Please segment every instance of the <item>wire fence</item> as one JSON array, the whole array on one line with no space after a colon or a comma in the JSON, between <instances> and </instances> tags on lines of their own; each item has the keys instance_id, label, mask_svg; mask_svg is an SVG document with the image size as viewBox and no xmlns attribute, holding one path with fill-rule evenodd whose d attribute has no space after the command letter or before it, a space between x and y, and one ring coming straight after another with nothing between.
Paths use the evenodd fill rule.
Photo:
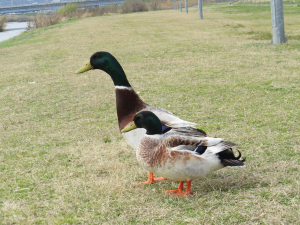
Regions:
<instances>
[{"instance_id":1,"label":"wire fence","mask_svg":"<svg viewBox=\"0 0 300 225\"><path fill-rule=\"evenodd\" d=\"M209 4L216 3L233 2L247 2L251 3L266 2L271 2L268 0L202 0L202 4ZM194 6L198 5L198 0L188 0L188 4L189 8L190 6ZM180 0L173 0L173 1L175 5L180 3ZM185 0L181 0L182 7L184 7L185 4Z\"/></svg>"},{"instance_id":2,"label":"wire fence","mask_svg":"<svg viewBox=\"0 0 300 225\"><path fill-rule=\"evenodd\" d=\"M179 10L179 8L182 12L182 8L185 8L185 4L187 4L189 8L190 7L194 7L198 5L198 0L172 0L173 4L173 9ZM202 4L208 4L219 3L228 2L245 1L243 0L202 0ZM187 12L188 12L187 8L186 11Z\"/></svg>"}]
</instances>

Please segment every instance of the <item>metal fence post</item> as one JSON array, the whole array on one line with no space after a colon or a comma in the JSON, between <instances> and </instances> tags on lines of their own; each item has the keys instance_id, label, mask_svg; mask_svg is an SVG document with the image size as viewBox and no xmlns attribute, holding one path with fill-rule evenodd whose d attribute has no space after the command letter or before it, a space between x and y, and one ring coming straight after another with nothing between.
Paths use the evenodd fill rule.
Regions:
<instances>
[{"instance_id":1,"label":"metal fence post","mask_svg":"<svg viewBox=\"0 0 300 225\"><path fill-rule=\"evenodd\" d=\"M185 3L186 13L188 13L188 2L189 1L185 0Z\"/></svg>"},{"instance_id":2,"label":"metal fence post","mask_svg":"<svg viewBox=\"0 0 300 225\"><path fill-rule=\"evenodd\" d=\"M202 5L202 0L198 0L198 7L199 15L199 19L203 19Z\"/></svg>"},{"instance_id":3,"label":"metal fence post","mask_svg":"<svg viewBox=\"0 0 300 225\"><path fill-rule=\"evenodd\" d=\"M273 37L271 43L272 44L279 44L287 42L287 40L285 36L284 27L284 20L283 5L283 1L281 0L272 0L270 1L271 5L271 15L272 23Z\"/></svg>"},{"instance_id":4,"label":"metal fence post","mask_svg":"<svg viewBox=\"0 0 300 225\"><path fill-rule=\"evenodd\" d=\"M182 2L181 1L183 0L180 0L180 12L182 12Z\"/></svg>"}]
</instances>

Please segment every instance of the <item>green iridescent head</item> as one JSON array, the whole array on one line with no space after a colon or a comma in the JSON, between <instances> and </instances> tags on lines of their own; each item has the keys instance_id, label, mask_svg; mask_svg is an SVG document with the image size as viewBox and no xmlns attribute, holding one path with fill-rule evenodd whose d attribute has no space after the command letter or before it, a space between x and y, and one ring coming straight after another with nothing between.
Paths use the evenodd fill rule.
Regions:
<instances>
[{"instance_id":1,"label":"green iridescent head","mask_svg":"<svg viewBox=\"0 0 300 225\"><path fill-rule=\"evenodd\" d=\"M114 82L115 86L120 86L131 87L127 79L123 69L119 63L115 58L114 56L107 52L99 51L101 52L97 52L92 55L89 61L86 65L79 69L76 73L77 74L89 71L89 70L96 69L102 70L109 74Z\"/></svg>"},{"instance_id":2,"label":"green iridescent head","mask_svg":"<svg viewBox=\"0 0 300 225\"><path fill-rule=\"evenodd\" d=\"M158 117L153 113L149 111L144 111L137 113L134 118L132 123L123 129L121 132L127 132L134 129L139 128L143 128L147 130L146 134L150 135L161 134L162 132L162 128L161 123Z\"/></svg>"}]
</instances>

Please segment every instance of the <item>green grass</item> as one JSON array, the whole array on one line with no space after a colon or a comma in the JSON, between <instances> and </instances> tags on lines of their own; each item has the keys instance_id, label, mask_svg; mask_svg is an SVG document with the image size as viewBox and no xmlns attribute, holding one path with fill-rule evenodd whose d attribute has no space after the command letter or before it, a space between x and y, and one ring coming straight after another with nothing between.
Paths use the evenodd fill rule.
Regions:
<instances>
[{"instance_id":1,"label":"green grass","mask_svg":"<svg viewBox=\"0 0 300 225\"><path fill-rule=\"evenodd\" d=\"M6 15L2 15L1 17L0 15L0 32L3 32L5 27L6 27L7 17Z\"/></svg>"},{"instance_id":2,"label":"green grass","mask_svg":"<svg viewBox=\"0 0 300 225\"><path fill-rule=\"evenodd\" d=\"M260 5L270 5L270 0L266 0L258 1L255 0L251 1L243 1L235 2L232 4L243 5L247 5L251 4ZM295 5L300 4L300 1L298 0L285 0L287 1L283 1L284 6L287 5L285 6L291 5Z\"/></svg>"},{"instance_id":3,"label":"green grass","mask_svg":"<svg viewBox=\"0 0 300 225\"><path fill-rule=\"evenodd\" d=\"M48 27L43 28L30 31L31 32L26 31L21 34L22 35L16 36L6 41L0 42L0 48L15 46L17 45L32 44L40 42L49 41L49 37L41 38L39 38L40 35L43 31L56 28L61 28L61 27L69 24L78 20L80 19L69 19L65 22L62 22L58 24L53 25Z\"/></svg>"},{"instance_id":4,"label":"green grass","mask_svg":"<svg viewBox=\"0 0 300 225\"><path fill-rule=\"evenodd\" d=\"M299 164L300 82L299 78L300 46L299 32L300 28L299 7L285 7L285 28L288 44L270 45L272 35L269 7L230 7L225 4L219 4L212 7L204 7L204 20L198 20L197 8L190 8L188 15L175 10L146 12L81 19L27 32L22 35L0 43L0 99L1 103L0 118L0 220L2 224L192 224L297 224L300 214ZM216 136L239 144L238 148L247 158L246 167L239 169L222 169L192 183L193 196L177 197L164 193L165 189L177 188L178 182L164 181L148 186L137 186L132 183L146 180L147 172L138 165L134 152L119 134L116 114L114 89L111 79L103 72L97 71L76 75L75 71L86 63L92 53L100 50L109 51L118 59L127 74L129 81L145 102L167 109L184 119L195 122L211 136Z\"/></svg>"}]
</instances>

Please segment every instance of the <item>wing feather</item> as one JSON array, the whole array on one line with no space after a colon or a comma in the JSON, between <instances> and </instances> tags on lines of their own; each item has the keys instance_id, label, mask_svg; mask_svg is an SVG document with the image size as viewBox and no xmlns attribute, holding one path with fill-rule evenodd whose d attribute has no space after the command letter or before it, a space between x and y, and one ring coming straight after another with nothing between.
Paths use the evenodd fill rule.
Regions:
<instances>
[{"instance_id":1,"label":"wing feather","mask_svg":"<svg viewBox=\"0 0 300 225\"><path fill-rule=\"evenodd\" d=\"M154 113L160 120L162 124L166 125L166 126L174 128L175 127L193 127L197 124L187 121L181 119L172 113L164 109L157 107L148 105L147 107L140 111L150 111Z\"/></svg>"},{"instance_id":2,"label":"wing feather","mask_svg":"<svg viewBox=\"0 0 300 225\"><path fill-rule=\"evenodd\" d=\"M213 146L218 144L223 140L220 138L203 137L187 136L183 136L176 134L168 133L163 136L161 145L162 144L169 148L176 150L193 150L193 151L199 146Z\"/></svg>"}]
</instances>

